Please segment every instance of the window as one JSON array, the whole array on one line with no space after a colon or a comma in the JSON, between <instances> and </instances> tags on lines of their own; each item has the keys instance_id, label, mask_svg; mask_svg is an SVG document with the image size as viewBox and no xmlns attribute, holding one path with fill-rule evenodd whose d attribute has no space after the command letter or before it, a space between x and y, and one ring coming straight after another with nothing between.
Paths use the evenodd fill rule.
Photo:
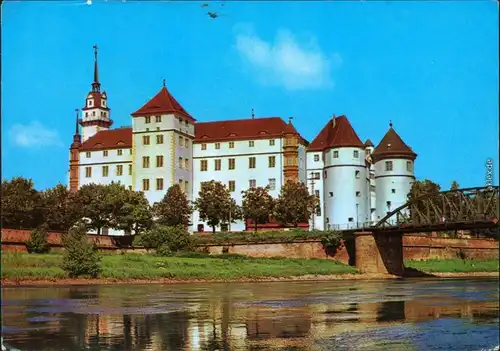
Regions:
<instances>
[{"instance_id":1,"label":"window","mask_svg":"<svg viewBox=\"0 0 500 351\"><path fill-rule=\"evenodd\" d=\"M365 149L365 153L368 157L371 153L370 149Z\"/></svg>"},{"instance_id":2,"label":"window","mask_svg":"<svg viewBox=\"0 0 500 351\"><path fill-rule=\"evenodd\" d=\"M386 201L387 208L390 209L391 205L391 201Z\"/></svg>"},{"instance_id":3,"label":"window","mask_svg":"<svg viewBox=\"0 0 500 351\"><path fill-rule=\"evenodd\" d=\"M89 113L88 115L88 112L85 112L85 117L88 117Z\"/></svg>"},{"instance_id":4,"label":"window","mask_svg":"<svg viewBox=\"0 0 500 351\"><path fill-rule=\"evenodd\" d=\"M150 157L148 156L143 156L142 161L143 159L143 168L149 168L150 164Z\"/></svg>"},{"instance_id":5,"label":"window","mask_svg":"<svg viewBox=\"0 0 500 351\"><path fill-rule=\"evenodd\" d=\"M249 147L254 147L254 141L252 140L250 141L249 142Z\"/></svg>"},{"instance_id":6,"label":"window","mask_svg":"<svg viewBox=\"0 0 500 351\"><path fill-rule=\"evenodd\" d=\"M328 174L328 173L325 169L324 174L324 179L326 179Z\"/></svg>"},{"instance_id":7,"label":"window","mask_svg":"<svg viewBox=\"0 0 500 351\"><path fill-rule=\"evenodd\" d=\"M354 218L353 217L349 217L348 220L348 222L353 222Z\"/></svg>"},{"instance_id":8,"label":"window","mask_svg":"<svg viewBox=\"0 0 500 351\"><path fill-rule=\"evenodd\" d=\"M314 157L314 161L317 162L319 161L319 154L315 154Z\"/></svg>"},{"instance_id":9,"label":"window","mask_svg":"<svg viewBox=\"0 0 500 351\"><path fill-rule=\"evenodd\" d=\"M276 179L274 178L270 178L269 181L269 190L275 190L276 188Z\"/></svg>"},{"instance_id":10,"label":"window","mask_svg":"<svg viewBox=\"0 0 500 351\"><path fill-rule=\"evenodd\" d=\"M184 138L181 136L179 136L179 144L180 146L184 146Z\"/></svg>"},{"instance_id":11,"label":"window","mask_svg":"<svg viewBox=\"0 0 500 351\"><path fill-rule=\"evenodd\" d=\"M149 179L143 179L142 182L143 191L148 191L150 187L150 184Z\"/></svg>"},{"instance_id":12,"label":"window","mask_svg":"<svg viewBox=\"0 0 500 351\"><path fill-rule=\"evenodd\" d=\"M412 170L412 163L411 161L407 161L406 164L406 168L408 172L411 172Z\"/></svg>"},{"instance_id":13,"label":"window","mask_svg":"<svg viewBox=\"0 0 500 351\"><path fill-rule=\"evenodd\" d=\"M276 163L276 157L274 156L269 156L268 159L268 167L270 168L274 168Z\"/></svg>"},{"instance_id":14,"label":"window","mask_svg":"<svg viewBox=\"0 0 500 351\"><path fill-rule=\"evenodd\" d=\"M89 107L93 105L93 101L91 99L90 101L89 99L88 104Z\"/></svg>"},{"instance_id":15,"label":"window","mask_svg":"<svg viewBox=\"0 0 500 351\"><path fill-rule=\"evenodd\" d=\"M207 160L201 160L200 163L200 167L201 171L207 171L208 165L208 164Z\"/></svg>"},{"instance_id":16,"label":"window","mask_svg":"<svg viewBox=\"0 0 500 351\"><path fill-rule=\"evenodd\" d=\"M103 152L103 156L106 157L108 156L108 150L104 150Z\"/></svg>"},{"instance_id":17,"label":"window","mask_svg":"<svg viewBox=\"0 0 500 351\"><path fill-rule=\"evenodd\" d=\"M254 157L249 157L249 168L256 168L256 158Z\"/></svg>"},{"instance_id":18,"label":"window","mask_svg":"<svg viewBox=\"0 0 500 351\"><path fill-rule=\"evenodd\" d=\"M161 155L157 155L156 158L156 167L163 167L163 156Z\"/></svg>"},{"instance_id":19,"label":"window","mask_svg":"<svg viewBox=\"0 0 500 351\"><path fill-rule=\"evenodd\" d=\"M92 168L90 167L85 167L85 176L88 178L92 176Z\"/></svg>"},{"instance_id":20,"label":"window","mask_svg":"<svg viewBox=\"0 0 500 351\"><path fill-rule=\"evenodd\" d=\"M118 176L122 176L123 174L123 165L117 165L116 168L116 175Z\"/></svg>"},{"instance_id":21,"label":"window","mask_svg":"<svg viewBox=\"0 0 500 351\"><path fill-rule=\"evenodd\" d=\"M274 139L270 139L269 141L269 145L272 146L276 145L275 144L275 140Z\"/></svg>"},{"instance_id":22,"label":"window","mask_svg":"<svg viewBox=\"0 0 500 351\"><path fill-rule=\"evenodd\" d=\"M201 148L202 150L206 150L207 146L206 144L201 144Z\"/></svg>"},{"instance_id":23,"label":"window","mask_svg":"<svg viewBox=\"0 0 500 351\"><path fill-rule=\"evenodd\" d=\"M146 145L150 145L150 136L143 136L143 144Z\"/></svg>"},{"instance_id":24,"label":"window","mask_svg":"<svg viewBox=\"0 0 500 351\"><path fill-rule=\"evenodd\" d=\"M234 180L230 180L228 183L228 187L230 192L234 192L235 190L235 182Z\"/></svg>"},{"instance_id":25,"label":"window","mask_svg":"<svg viewBox=\"0 0 500 351\"><path fill-rule=\"evenodd\" d=\"M229 142L229 148L234 148L234 142Z\"/></svg>"},{"instance_id":26,"label":"window","mask_svg":"<svg viewBox=\"0 0 500 351\"><path fill-rule=\"evenodd\" d=\"M359 151L358 150L354 150L353 153L353 157L355 158L359 158Z\"/></svg>"},{"instance_id":27,"label":"window","mask_svg":"<svg viewBox=\"0 0 500 351\"><path fill-rule=\"evenodd\" d=\"M319 200L320 196L320 191L319 190L315 190L315 195Z\"/></svg>"},{"instance_id":28,"label":"window","mask_svg":"<svg viewBox=\"0 0 500 351\"><path fill-rule=\"evenodd\" d=\"M334 150L336 151L333 151L333 158L338 158L339 157L339 153L338 150Z\"/></svg>"},{"instance_id":29,"label":"window","mask_svg":"<svg viewBox=\"0 0 500 351\"><path fill-rule=\"evenodd\" d=\"M92 113L92 116L95 116L96 114L94 110Z\"/></svg>"},{"instance_id":30,"label":"window","mask_svg":"<svg viewBox=\"0 0 500 351\"><path fill-rule=\"evenodd\" d=\"M333 197L333 192L329 192L329 197Z\"/></svg>"},{"instance_id":31,"label":"window","mask_svg":"<svg viewBox=\"0 0 500 351\"><path fill-rule=\"evenodd\" d=\"M129 149L129 154L132 155L132 149Z\"/></svg>"},{"instance_id":32,"label":"window","mask_svg":"<svg viewBox=\"0 0 500 351\"><path fill-rule=\"evenodd\" d=\"M391 189L391 193L394 194L396 193L396 189Z\"/></svg>"},{"instance_id":33,"label":"window","mask_svg":"<svg viewBox=\"0 0 500 351\"><path fill-rule=\"evenodd\" d=\"M215 149L220 149L220 143L215 143Z\"/></svg>"},{"instance_id":34,"label":"window","mask_svg":"<svg viewBox=\"0 0 500 351\"><path fill-rule=\"evenodd\" d=\"M319 180L320 178L320 172L315 172L313 173L313 177L315 180Z\"/></svg>"},{"instance_id":35,"label":"window","mask_svg":"<svg viewBox=\"0 0 500 351\"><path fill-rule=\"evenodd\" d=\"M385 171L392 171L393 169L393 162L391 161L386 161L385 164Z\"/></svg>"},{"instance_id":36,"label":"window","mask_svg":"<svg viewBox=\"0 0 500 351\"><path fill-rule=\"evenodd\" d=\"M102 166L102 175L103 177L107 177L109 174L109 166Z\"/></svg>"},{"instance_id":37,"label":"window","mask_svg":"<svg viewBox=\"0 0 500 351\"><path fill-rule=\"evenodd\" d=\"M189 193L189 183L190 182L186 181L185 182L184 186L185 185L184 189L185 193Z\"/></svg>"},{"instance_id":38,"label":"window","mask_svg":"<svg viewBox=\"0 0 500 351\"><path fill-rule=\"evenodd\" d=\"M317 206L316 209L316 216L321 216L321 210L320 206Z\"/></svg>"},{"instance_id":39,"label":"window","mask_svg":"<svg viewBox=\"0 0 500 351\"><path fill-rule=\"evenodd\" d=\"M228 161L228 166L229 170L234 170L235 168L235 160L234 158L230 158Z\"/></svg>"},{"instance_id":40,"label":"window","mask_svg":"<svg viewBox=\"0 0 500 351\"><path fill-rule=\"evenodd\" d=\"M151 123L151 117L150 116L146 116L145 119L145 123L147 124Z\"/></svg>"},{"instance_id":41,"label":"window","mask_svg":"<svg viewBox=\"0 0 500 351\"><path fill-rule=\"evenodd\" d=\"M163 190L163 178L157 178L156 181L156 190Z\"/></svg>"},{"instance_id":42,"label":"window","mask_svg":"<svg viewBox=\"0 0 500 351\"><path fill-rule=\"evenodd\" d=\"M360 197L361 196L361 192L360 191L356 191L356 197Z\"/></svg>"},{"instance_id":43,"label":"window","mask_svg":"<svg viewBox=\"0 0 500 351\"><path fill-rule=\"evenodd\" d=\"M186 148L190 147L189 146L189 140L186 138L184 142Z\"/></svg>"},{"instance_id":44,"label":"window","mask_svg":"<svg viewBox=\"0 0 500 351\"><path fill-rule=\"evenodd\" d=\"M120 156L123 154L123 150L122 149L118 149L117 151L117 155Z\"/></svg>"},{"instance_id":45,"label":"window","mask_svg":"<svg viewBox=\"0 0 500 351\"><path fill-rule=\"evenodd\" d=\"M164 136L161 134L157 135L156 136L156 143L159 144L163 144L164 140Z\"/></svg>"},{"instance_id":46,"label":"window","mask_svg":"<svg viewBox=\"0 0 500 351\"><path fill-rule=\"evenodd\" d=\"M355 177L356 179L360 179L360 172L361 171L357 170L355 172Z\"/></svg>"},{"instance_id":47,"label":"window","mask_svg":"<svg viewBox=\"0 0 500 351\"><path fill-rule=\"evenodd\" d=\"M162 116L161 115L159 116L155 116L155 121L158 123L162 121Z\"/></svg>"},{"instance_id":48,"label":"window","mask_svg":"<svg viewBox=\"0 0 500 351\"><path fill-rule=\"evenodd\" d=\"M129 175L132 175L132 164L129 164L128 169Z\"/></svg>"},{"instance_id":49,"label":"window","mask_svg":"<svg viewBox=\"0 0 500 351\"><path fill-rule=\"evenodd\" d=\"M188 159L185 159L184 162L184 168L187 170L189 170L189 163Z\"/></svg>"},{"instance_id":50,"label":"window","mask_svg":"<svg viewBox=\"0 0 500 351\"><path fill-rule=\"evenodd\" d=\"M178 159L178 167L182 169L183 167L183 159L184 158L180 157Z\"/></svg>"},{"instance_id":51,"label":"window","mask_svg":"<svg viewBox=\"0 0 500 351\"><path fill-rule=\"evenodd\" d=\"M249 182L249 187L251 188L255 188L256 186L256 180L254 179L250 179Z\"/></svg>"},{"instance_id":52,"label":"window","mask_svg":"<svg viewBox=\"0 0 500 351\"><path fill-rule=\"evenodd\" d=\"M127 187L129 188L127 189L132 190L132 186L131 185Z\"/></svg>"},{"instance_id":53,"label":"window","mask_svg":"<svg viewBox=\"0 0 500 351\"><path fill-rule=\"evenodd\" d=\"M179 184L182 191L183 185L183 180L181 179L179 179Z\"/></svg>"},{"instance_id":54,"label":"window","mask_svg":"<svg viewBox=\"0 0 500 351\"><path fill-rule=\"evenodd\" d=\"M221 169L221 159L215 159L214 162L214 166L216 171L220 171Z\"/></svg>"}]
</instances>

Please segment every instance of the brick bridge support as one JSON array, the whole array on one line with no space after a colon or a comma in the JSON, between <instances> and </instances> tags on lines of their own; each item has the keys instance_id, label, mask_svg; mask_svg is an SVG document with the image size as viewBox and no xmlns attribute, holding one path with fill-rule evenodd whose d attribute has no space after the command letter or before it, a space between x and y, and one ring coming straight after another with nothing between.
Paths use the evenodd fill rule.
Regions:
<instances>
[{"instance_id":1,"label":"brick bridge support","mask_svg":"<svg viewBox=\"0 0 500 351\"><path fill-rule=\"evenodd\" d=\"M357 232L354 234L355 244L355 265L361 273L377 273L390 274L402 276L404 272L402 237L402 233L396 232L381 233L373 232Z\"/></svg>"}]
</instances>

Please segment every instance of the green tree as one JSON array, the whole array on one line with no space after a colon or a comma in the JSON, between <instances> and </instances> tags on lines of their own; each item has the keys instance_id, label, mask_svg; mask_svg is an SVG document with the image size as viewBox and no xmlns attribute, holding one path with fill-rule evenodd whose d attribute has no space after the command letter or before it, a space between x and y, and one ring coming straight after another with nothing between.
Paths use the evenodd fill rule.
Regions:
<instances>
[{"instance_id":1,"label":"green tree","mask_svg":"<svg viewBox=\"0 0 500 351\"><path fill-rule=\"evenodd\" d=\"M76 203L75 195L70 192L64 185L58 184L57 186L47 189L41 193L41 198L43 218L45 223L49 229L57 231L68 231L81 217L81 212L79 207Z\"/></svg>"},{"instance_id":2,"label":"green tree","mask_svg":"<svg viewBox=\"0 0 500 351\"><path fill-rule=\"evenodd\" d=\"M27 249L29 253L33 253L42 254L50 252L50 246L48 242L47 233L47 227L43 225L36 229L31 232L30 239L26 243Z\"/></svg>"},{"instance_id":3,"label":"green tree","mask_svg":"<svg viewBox=\"0 0 500 351\"><path fill-rule=\"evenodd\" d=\"M187 230L186 226L182 225L172 226L167 226L155 225L155 226L141 234L136 241L136 244L141 245L149 249L155 249L159 255L166 256L173 252L185 251L189 251L193 249L194 245L193 239Z\"/></svg>"},{"instance_id":4,"label":"green tree","mask_svg":"<svg viewBox=\"0 0 500 351\"><path fill-rule=\"evenodd\" d=\"M257 233L258 224L263 224L268 223L271 215L272 215L274 207L274 200L270 194L269 196L268 188L260 187L252 188L242 192L243 196L242 207L242 213L245 220L251 219L254 224L254 229Z\"/></svg>"},{"instance_id":5,"label":"green tree","mask_svg":"<svg viewBox=\"0 0 500 351\"><path fill-rule=\"evenodd\" d=\"M137 192L123 188L124 189L114 189L118 192L113 195L112 202L114 198L114 204L110 224L113 229L123 230L128 233L133 233L136 235L150 228L153 224L152 211L148 201L142 192Z\"/></svg>"},{"instance_id":6,"label":"green tree","mask_svg":"<svg viewBox=\"0 0 500 351\"><path fill-rule=\"evenodd\" d=\"M1 221L2 227L15 229L28 228L36 228L42 223L41 202L39 192L34 187L33 180L20 177L15 177L11 181L3 180L1 187Z\"/></svg>"},{"instance_id":7,"label":"green tree","mask_svg":"<svg viewBox=\"0 0 500 351\"><path fill-rule=\"evenodd\" d=\"M109 185L93 184L88 184L81 187L78 191L76 197L78 206L82 209L82 218L88 219L87 227L96 231L99 236L101 234L102 228L106 227L110 228L117 225L115 217L119 216L125 202L126 194L125 188L121 185L113 182Z\"/></svg>"},{"instance_id":8,"label":"green tree","mask_svg":"<svg viewBox=\"0 0 500 351\"><path fill-rule=\"evenodd\" d=\"M275 205L275 218L283 224L286 225L293 225L295 228L300 223L308 222L312 213L316 208L317 204L317 197L309 194L306 184L300 182L296 183L288 180L287 183L282 186L280 193Z\"/></svg>"},{"instance_id":9,"label":"green tree","mask_svg":"<svg viewBox=\"0 0 500 351\"><path fill-rule=\"evenodd\" d=\"M454 180L451 185L450 190L456 190L460 189L460 185Z\"/></svg>"},{"instance_id":10,"label":"green tree","mask_svg":"<svg viewBox=\"0 0 500 351\"><path fill-rule=\"evenodd\" d=\"M215 228L220 224L234 223L237 220L241 218L241 211L235 202L231 197L229 191L223 183L212 180L210 181L201 183L201 188L199 192L199 196L194 203L196 208L199 212L200 218L203 221L207 221L208 225L212 228L213 233L215 233Z\"/></svg>"},{"instance_id":11,"label":"green tree","mask_svg":"<svg viewBox=\"0 0 500 351\"><path fill-rule=\"evenodd\" d=\"M62 236L63 240L64 250L61 268L68 273L69 277L88 276L95 278L99 275L101 268L100 263L101 257L95 245L88 242L87 233L87 229L85 225L80 223L70 229L67 235Z\"/></svg>"},{"instance_id":12,"label":"green tree","mask_svg":"<svg viewBox=\"0 0 500 351\"><path fill-rule=\"evenodd\" d=\"M427 179L426 179L422 181L416 181L413 183L409 193L408 194L408 201L411 201L419 197L430 194L435 194L439 193L441 189L439 185Z\"/></svg>"},{"instance_id":13,"label":"green tree","mask_svg":"<svg viewBox=\"0 0 500 351\"><path fill-rule=\"evenodd\" d=\"M187 227L189 224L190 217L192 213L192 208L185 194L182 190L179 184L173 184L168 190L166 194L161 201L154 204L153 208L154 214L156 218L155 222L160 225L169 226L183 225Z\"/></svg>"}]
</instances>

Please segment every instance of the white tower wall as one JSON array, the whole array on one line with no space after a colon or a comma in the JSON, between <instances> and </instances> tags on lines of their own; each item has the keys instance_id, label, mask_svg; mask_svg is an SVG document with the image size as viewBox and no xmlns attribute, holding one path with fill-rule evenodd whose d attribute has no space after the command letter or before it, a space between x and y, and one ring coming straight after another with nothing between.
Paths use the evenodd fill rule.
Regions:
<instances>
[{"instance_id":1,"label":"white tower wall","mask_svg":"<svg viewBox=\"0 0 500 351\"><path fill-rule=\"evenodd\" d=\"M414 174L414 161L407 159L392 159L384 159L380 160L375 163L376 196L376 219L377 221L383 218L389 212L407 203L407 196L415 179ZM392 170L387 170L386 166L386 162L392 162Z\"/></svg>"},{"instance_id":2,"label":"white tower wall","mask_svg":"<svg viewBox=\"0 0 500 351\"><path fill-rule=\"evenodd\" d=\"M324 172L323 151L311 151L306 154L307 168L307 181L308 189L310 194L319 196L319 201L320 213L314 213L310 222L310 229L323 230L325 229L324 183ZM314 178L312 182L310 178Z\"/></svg>"},{"instance_id":3,"label":"white tower wall","mask_svg":"<svg viewBox=\"0 0 500 351\"><path fill-rule=\"evenodd\" d=\"M344 147L329 150L325 152L324 162L325 162L324 182L325 216L326 228L335 229L345 229L359 227L363 226L363 222L369 222L367 198L365 154L364 149L352 147ZM338 157L334 157L335 151L338 151ZM358 157L353 156L356 150L358 153Z\"/></svg>"}]
</instances>

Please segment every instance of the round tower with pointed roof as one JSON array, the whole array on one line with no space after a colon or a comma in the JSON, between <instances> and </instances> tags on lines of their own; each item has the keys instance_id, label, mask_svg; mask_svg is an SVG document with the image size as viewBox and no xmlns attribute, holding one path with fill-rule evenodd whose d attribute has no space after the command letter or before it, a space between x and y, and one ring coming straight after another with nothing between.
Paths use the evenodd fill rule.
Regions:
<instances>
[{"instance_id":1,"label":"round tower with pointed roof","mask_svg":"<svg viewBox=\"0 0 500 351\"><path fill-rule=\"evenodd\" d=\"M375 166L376 206L376 220L380 220L389 212L406 203L408 194L414 181L414 164L417 154L407 145L395 131L391 121L388 131L374 150L371 156Z\"/></svg>"},{"instance_id":2,"label":"round tower with pointed roof","mask_svg":"<svg viewBox=\"0 0 500 351\"><path fill-rule=\"evenodd\" d=\"M321 229L321 223L317 222L320 217L324 224L323 229L343 229L359 227L370 220L369 215L365 153L365 146L352 127L346 116L333 117L310 145L308 150L308 173L313 174L316 189L323 189L319 199L325 213L320 216L316 216L315 228ZM320 167L321 172L314 172L316 163Z\"/></svg>"},{"instance_id":3,"label":"round tower with pointed roof","mask_svg":"<svg viewBox=\"0 0 500 351\"><path fill-rule=\"evenodd\" d=\"M110 110L107 103L107 95L105 91L101 91L101 85L99 81L98 70L98 62L97 57L98 53L98 49L97 45L94 45L94 74L93 81L91 85L91 91L87 94L85 106L82 109L82 118L79 123L82 127L82 141L84 142L102 130L108 130L111 126L113 122L110 118Z\"/></svg>"}]
</instances>

